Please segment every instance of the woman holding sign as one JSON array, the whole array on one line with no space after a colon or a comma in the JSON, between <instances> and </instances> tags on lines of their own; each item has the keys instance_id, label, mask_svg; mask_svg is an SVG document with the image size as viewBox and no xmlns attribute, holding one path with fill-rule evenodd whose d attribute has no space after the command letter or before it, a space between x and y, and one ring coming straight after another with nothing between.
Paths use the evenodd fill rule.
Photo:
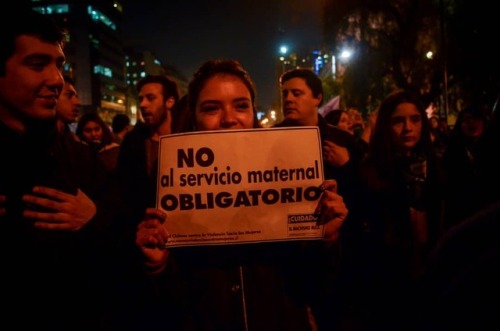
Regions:
<instances>
[{"instance_id":1,"label":"woman holding sign","mask_svg":"<svg viewBox=\"0 0 500 331\"><path fill-rule=\"evenodd\" d=\"M335 247L339 230L348 212L341 196L336 193L336 181L330 180L323 183L321 187L323 192L318 204L319 223L324 224L324 241L279 241L281 242L165 248L169 236L168 216L158 209L148 209L144 218L137 228L136 243L143 255L147 271L156 283L160 302L169 300L169 290L173 288L172 279L181 279L180 283L174 285L183 290L185 302L179 304L186 307L186 330L313 330L314 324L310 308L315 306L309 296L312 288L316 283L322 257L326 257ZM248 74L236 60L212 60L204 63L194 75L188 89L188 110L197 131L249 129L258 127L256 112L254 85Z\"/></svg>"}]
</instances>

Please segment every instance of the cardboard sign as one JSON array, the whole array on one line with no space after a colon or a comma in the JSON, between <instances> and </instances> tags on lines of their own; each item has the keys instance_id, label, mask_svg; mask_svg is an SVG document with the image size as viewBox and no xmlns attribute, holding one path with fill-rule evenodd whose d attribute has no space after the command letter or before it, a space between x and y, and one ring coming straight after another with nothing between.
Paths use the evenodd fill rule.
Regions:
<instances>
[{"instance_id":1,"label":"cardboard sign","mask_svg":"<svg viewBox=\"0 0 500 331\"><path fill-rule=\"evenodd\" d=\"M167 214L165 226L170 236L166 247L183 246L229 244L256 242L309 239L318 239L323 237L323 225L317 225L317 217L314 213L321 194L319 187L324 180L320 137L318 127L290 127L280 128L198 132L168 135L160 137L159 167L157 193L157 207Z\"/></svg>"}]
</instances>

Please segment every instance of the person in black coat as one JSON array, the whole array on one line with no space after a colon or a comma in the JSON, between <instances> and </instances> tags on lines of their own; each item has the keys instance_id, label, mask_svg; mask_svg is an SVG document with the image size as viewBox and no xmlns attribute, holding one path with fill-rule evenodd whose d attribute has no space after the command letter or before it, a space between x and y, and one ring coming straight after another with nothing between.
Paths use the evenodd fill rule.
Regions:
<instances>
[{"instance_id":1,"label":"person in black coat","mask_svg":"<svg viewBox=\"0 0 500 331\"><path fill-rule=\"evenodd\" d=\"M63 49L64 34L49 18L28 8L20 8L16 5L8 11L3 11L0 19L2 32L0 39L2 46L0 54L0 151L2 158L0 165L0 258L2 264L1 299L1 322L4 328L33 328L59 330L98 330L102 327L101 292L103 287L99 248L108 225L100 215L98 204L102 192L98 184L102 178L103 170L87 148L75 141L69 134L59 134L56 125L56 104L64 82L60 71L65 60Z\"/></svg>"}]
</instances>

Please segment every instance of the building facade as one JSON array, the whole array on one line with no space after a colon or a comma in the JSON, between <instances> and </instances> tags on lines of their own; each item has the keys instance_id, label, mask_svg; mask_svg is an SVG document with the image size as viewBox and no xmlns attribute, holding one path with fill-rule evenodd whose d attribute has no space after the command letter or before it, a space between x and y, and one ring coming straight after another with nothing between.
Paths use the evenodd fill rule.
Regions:
<instances>
[{"instance_id":1,"label":"building facade","mask_svg":"<svg viewBox=\"0 0 500 331\"><path fill-rule=\"evenodd\" d=\"M98 112L107 123L111 122L113 116L118 113L124 113L131 116L130 111L127 107L127 89L125 77L125 56L121 29L123 16L122 15L123 8L119 2L112 0L100 0L96 1L74 0L57 1L51 0L32 1L32 9L53 16L57 23L66 31L67 37L64 50L67 60L63 71L74 79L82 105L82 113L93 112Z\"/></svg>"}]
</instances>

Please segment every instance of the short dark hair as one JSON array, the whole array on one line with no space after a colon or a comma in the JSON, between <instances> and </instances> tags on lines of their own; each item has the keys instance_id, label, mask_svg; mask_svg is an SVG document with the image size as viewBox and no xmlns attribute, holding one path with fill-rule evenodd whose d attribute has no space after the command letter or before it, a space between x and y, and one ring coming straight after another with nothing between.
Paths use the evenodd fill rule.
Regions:
<instances>
[{"instance_id":1,"label":"short dark hair","mask_svg":"<svg viewBox=\"0 0 500 331\"><path fill-rule=\"evenodd\" d=\"M316 75L314 71L306 68L296 68L287 71L281 75L280 80L281 85L287 81L293 78L300 78L304 80L307 86L311 89L312 93L315 98L322 97L318 106L320 106L323 102L323 88L321 79Z\"/></svg>"},{"instance_id":2,"label":"short dark hair","mask_svg":"<svg viewBox=\"0 0 500 331\"><path fill-rule=\"evenodd\" d=\"M51 43L58 43L64 46L65 36L64 32L49 15L44 15L31 9L26 5L17 5L13 4L13 8L9 10L2 10L0 14L0 45L0 76L5 75L6 65L7 60L14 54L16 45L16 38L22 35L27 35L39 37L44 41Z\"/></svg>"},{"instance_id":3,"label":"short dark hair","mask_svg":"<svg viewBox=\"0 0 500 331\"><path fill-rule=\"evenodd\" d=\"M122 131L128 126L130 125L130 117L125 114L117 114L113 117L112 122L112 129L113 133L118 133Z\"/></svg>"},{"instance_id":4,"label":"short dark hair","mask_svg":"<svg viewBox=\"0 0 500 331\"><path fill-rule=\"evenodd\" d=\"M165 75L146 75L145 77L138 81L136 87L139 93L144 85L151 83L157 83L163 86L163 97L165 101L169 98L173 97L176 104L179 100L179 90L178 86L176 82Z\"/></svg>"}]
</instances>

